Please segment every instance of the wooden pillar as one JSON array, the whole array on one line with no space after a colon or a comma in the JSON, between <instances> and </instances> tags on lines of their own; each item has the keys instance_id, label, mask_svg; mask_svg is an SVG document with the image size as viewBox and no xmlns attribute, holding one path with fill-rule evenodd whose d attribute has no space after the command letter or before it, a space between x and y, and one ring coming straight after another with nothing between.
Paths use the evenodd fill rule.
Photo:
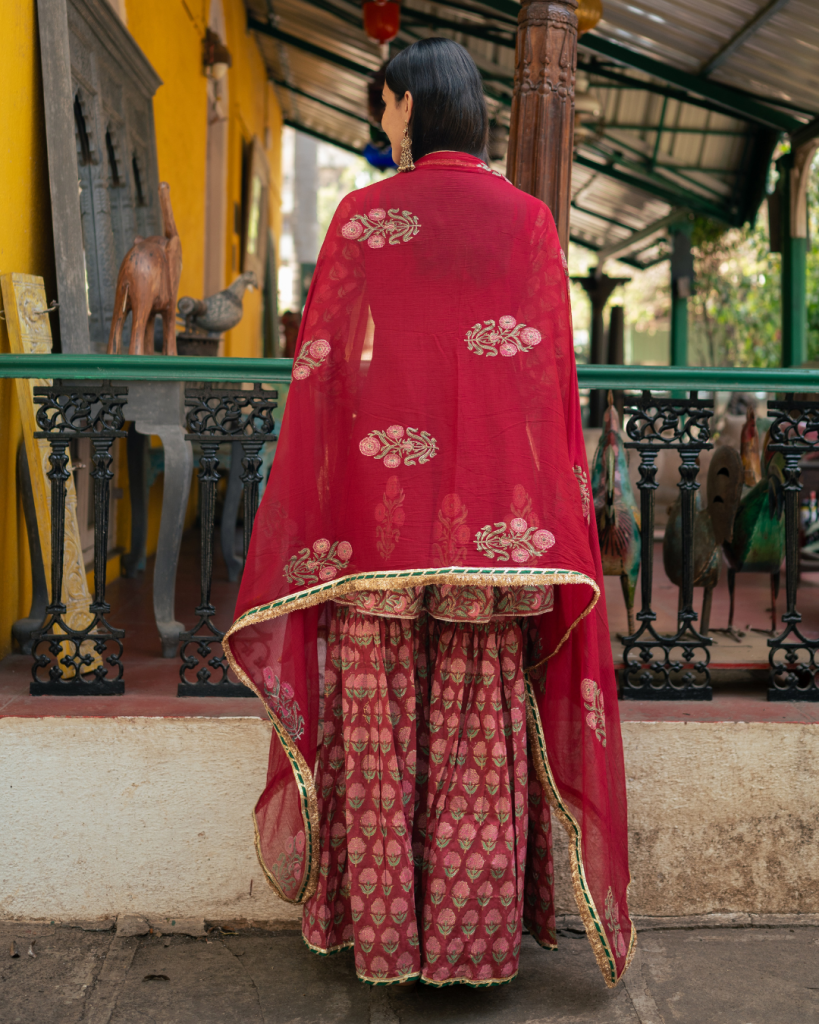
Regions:
<instances>
[{"instance_id":1,"label":"wooden pillar","mask_svg":"<svg viewBox=\"0 0 819 1024\"><path fill-rule=\"evenodd\" d=\"M610 361L607 349L604 321L604 309L614 289L620 284L624 283L629 279L616 279L603 274L599 267L590 272L586 278L572 278L581 284L588 296L591 304L590 339L589 363L595 365L605 364ZM592 389L589 396L589 414L588 427L602 427L606 396L606 391Z\"/></svg>"},{"instance_id":2,"label":"wooden pillar","mask_svg":"<svg viewBox=\"0 0 819 1024\"><path fill-rule=\"evenodd\" d=\"M524 0L519 14L516 47L516 65L507 158L507 176L514 185L544 201L553 213L563 251L568 251L571 172L573 146L575 73L577 60L577 0Z\"/></svg>"}]
</instances>

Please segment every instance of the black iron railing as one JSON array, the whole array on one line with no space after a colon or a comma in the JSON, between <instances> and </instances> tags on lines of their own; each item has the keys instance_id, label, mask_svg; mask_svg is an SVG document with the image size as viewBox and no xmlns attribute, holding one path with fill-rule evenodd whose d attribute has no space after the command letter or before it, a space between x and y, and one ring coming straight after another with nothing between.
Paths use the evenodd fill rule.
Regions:
<instances>
[{"instance_id":1,"label":"black iron railing","mask_svg":"<svg viewBox=\"0 0 819 1024\"><path fill-rule=\"evenodd\" d=\"M112 609L105 599L108 542L111 448L116 437L125 437L123 407L127 399L127 389L106 383L67 382L54 380L51 386L34 388L37 424L41 428L34 437L47 439L51 447L49 478L51 485L51 598L42 627L31 634L33 658L31 693L37 695L63 693L109 695L123 693L123 629L113 627L106 618ZM83 625L67 621L67 605L62 601L65 539L66 485L69 478L69 444L81 438L89 438L93 449L91 477L94 481L94 597Z\"/></svg>"},{"instance_id":2,"label":"black iron railing","mask_svg":"<svg viewBox=\"0 0 819 1024\"><path fill-rule=\"evenodd\" d=\"M709 425L713 412L713 402L698 400L696 391L687 399L658 398L646 390L638 404L628 408L627 447L640 454L641 536L641 609L637 614L640 625L635 634L624 637L622 697L626 699L711 699L712 694L709 662L711 639L696 630L697 615L693 607L694 575L694 518L698 468L697 460L701 452L713 447L709 440ZM654 527L657 454L665 449L679 453L682 558L680 600L676 633L670 635L659 634L655 628L656 614L652 607Z\"/></svg>"},{"instance_id":3,"label":"black iron railing","mask_svg":"<svg viewBox=\"0 0 819 1024\"><path fill-rule=\"evenodd\" d=\"M181 668L178 696L254 696L248 687L228 680L228 666L220 645L224 635L213 623L216 610L211 601L216 502L216 490L219 480L219 447L226 444L240 445L242 453L243 517L243 562L247 557L251 533L259 501L261 450L265 442L275 439L273 414L277 406L278 393L258 385L252 390L232 389L214 389L206 384L186 388L187 440L199 442L201 450L199 465L201 538L200 552L201 599L196 611L199 620L193 629L180 635Z\"/></svg>"},{"instance_id":4,"label":"black iron railing","mask_svg":"<svg viewBox=\"0 0 819 1024\"><path fill-rule=\"evenodd\" d=\"M58 378L37 391L39 434L51 444L51 599L44 624L32 636L34 656L32 693L111 694L123 692L123 644L126 630L109 624L105 588L111 447L128 418L127 388L110 381L220 381L220 385L198 384L186 388L186 437L200 445L201 592L196 625L179 635L180 695L245 695L248 691L229 680L211 596L216 488L219 481L218 454L221 446L241 447L245 556L258 502L262 446L273 439L278 395L269 385L289 383L292 361L148 356L0 355L0 377ZM800 461L819 451L819 371L589 366L578 368L581 387L643 391L627 405L627 446L640 454L641 568L641 604L634 632L623 638L622 698L627 699L711 699L710 636L700 630L693 605L694 567L693 537L698 454L711 447L709 432L714 403L697 395L718 390L779 392L785 396L767 404L775 416L768 450L782 454L787 606L782 634L769 639L770 700L819 700L817 654L819 642L805 636L797 605ZM66 609L61 602L65 501L69 442L81 438L91 438L94 468L95 587L86 622L80 628L65 621ZM653 602L654 509L657 455L663 451L675 451L680 458L681 590L676 631L666 634L658 630ZM672 397L688 391L689 398Z\"/></svg>"}]
</instances>

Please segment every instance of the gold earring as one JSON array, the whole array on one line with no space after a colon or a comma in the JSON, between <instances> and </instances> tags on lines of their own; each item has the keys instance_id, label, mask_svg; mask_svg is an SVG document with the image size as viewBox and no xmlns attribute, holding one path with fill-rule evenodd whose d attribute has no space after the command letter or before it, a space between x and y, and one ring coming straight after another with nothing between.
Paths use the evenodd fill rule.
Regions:
<instances>
[{"instance_id":1,"label":"gold earring","mask_svg":"<svg viewBox=\"0 0 819 1024\"><path fill-rule=\"evenodd\" d=\"M413 171L415 167L412 156L411 143L409 132L408 122L406 122L404 132L401 143L401 149L400 162L398 168L398 172Z\"/></svg>"}]
</instances>

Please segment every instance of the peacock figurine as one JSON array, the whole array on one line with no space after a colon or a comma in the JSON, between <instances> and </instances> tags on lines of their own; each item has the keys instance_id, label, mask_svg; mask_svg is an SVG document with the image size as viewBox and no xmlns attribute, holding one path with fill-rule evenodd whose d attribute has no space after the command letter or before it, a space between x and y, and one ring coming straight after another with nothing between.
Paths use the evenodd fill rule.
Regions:
<instances>
[{"instance_id":1,"label":"peacock figurine","mask_svg":"<svg viewBox=\"0 0 819 1024\"><path fill-rule=\"evenodd\" d=\"M700 491L695 492L693 539L693 586L704 588L702 611L699 626L699 633L706 636L709 630L712 596L720 576L722 544L732 538L734 521L738 508L742 491L744 471L740 453L731 447L723 446L716 449L710 463L707 478L706 507L703 507ZM682 511L680 494L669 508L667 525L663 541L663 559L665 572L672 583L681 588L682 582ZM682 605L682 591L680 591L680 608Z\"/></svg>"},{"instance_id":2,"label":"peacock figurine","mask_svg":"<svg viewBox=\"0 0 819 1024\"><path fill-rule=\"evenodd\" d=\"M604 575L619 575L627 611L629 634L635 634L634 598L640 563L640 512L628 472L627 459L617 411L613 403L613 394L609 391L601 437L592 462L592 490Z\"/></svg>"},{"instance_id":3,"label":"peacock figurine","mask_svg":"<svg viewBox=\"0 0 819 1024\"><path fill-rule=\"evenodd\" d=\"M767 437L761 461L759 438L754 410L749 408L747 421L742 432L742 460L748 489L740 501L735 520L732 538L722 544L729 567L728 580L730 600L728 632L733 633L735 578L738 572L758 572L771 574L771 633L776 631L776 601L778 594L781 565L785 552L784 485L784 456L780 453L770 455L767 451ZM761 477L753 483L758 473Z\"/></svg>"},{"instance_id":4,"label":"peacock figurine","mask_svg":"<svg viewBox=\"0 0 819 1024\"><path fill-rule=\"evenodd\" d=\"M186 296L179 299L177 306L180 316L184 318L186 332L203 332L216 336L230 330L241 321L243 313L243 299L246 288L258 288L258 282L254 271L245 271L229 287L203 300L199 300Z\"/></svg>"}]
</instances>

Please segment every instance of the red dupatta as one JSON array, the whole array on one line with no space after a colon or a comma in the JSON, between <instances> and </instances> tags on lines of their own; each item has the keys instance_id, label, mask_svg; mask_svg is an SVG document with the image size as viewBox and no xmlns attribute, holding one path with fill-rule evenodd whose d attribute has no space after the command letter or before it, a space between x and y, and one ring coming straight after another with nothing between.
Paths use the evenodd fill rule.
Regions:
<instances>
[{"instance_id":1,"label":"red dupatta","mask_svg":"<svg viewBox=\"0 0 819 1024\"><path fill-rule=\"evenodd\" d=\"M634 953L635 932L627 911L628 849L625 784L618 707L578 397L566 265L549 209L476 159L461 153L437 153L419 159L415 170L374 184L344 198L327 233L305 307L290 390L271 477L258 513L233 624L223 643L235 673L263 700L274 729L266 788L255 809L258 854L267 878L282 898L299 904L313 892L318 871L318 818L314 783L320 692L317 634L322 603L355 590L394 589L423 584L555 585L554 608L534 619L537 651L527 679L530 748L538 777L569 836L574 890L582 919L607 985L616 984Z\"/></svg>"}]
</instances>

